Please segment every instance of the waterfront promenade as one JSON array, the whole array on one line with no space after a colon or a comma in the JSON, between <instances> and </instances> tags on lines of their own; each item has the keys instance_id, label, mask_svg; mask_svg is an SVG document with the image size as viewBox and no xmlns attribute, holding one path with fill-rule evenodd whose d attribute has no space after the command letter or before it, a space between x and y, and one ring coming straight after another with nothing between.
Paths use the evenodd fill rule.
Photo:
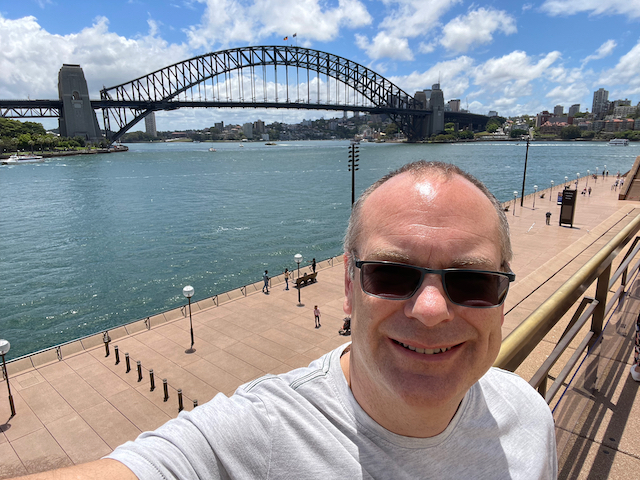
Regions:
<instances>
[{"instance_id":1,"label":"waterfront promenade","mask_svg":"<svg viewBox=\"0 0 640 480\"><path fill-rule=\"evenodd\" d=\"M0 385L0 479L101 458L118 445L137 436L141 431L153 429L178 414L178 389L182 389L184 409L191 410L196 399L201 405L219 392L229 395L240 385L266 373L279 373L304 365L350 339L337 334L343 320L343 268L341 256L318 264L318 282L301 288L301 307L295 287L285 292L282 277L274 277L270 295L261 294L261 282L219 297L217 306L211 298L192 305L196 353L184 353L190 344L188 311L180 309L110 331L110 355L106 357L101 334L8 365L17 415L11 418L4 381ZM640 212L640 202L618 201L618 192L611 189L614 177L590 179L591 196L578 196L573 228L558 226L559 206L554 202L559 186L541 198L526 197L524 208L512 201L507 215L511 226L515 258L512 266L517 275L506 303L503 332L505 336ZM640 413L637 384L627 375L632 352L630 338L633 314L640 309L640 296L630 295L615 319L624 329L608 368L614 378L601 393L582 406L580 418L568 423L562 403L558 406L556 416L561 478L634 478L640 467L640 446L634 437ZM556 328L517 372L529 380L536 366L554 346L548 341L558 336ZM322 328L314 329L313 306L318 305L322 313ZM149 368L154 370L155 390L150 392ZM163 377L168 380L168 401L164 401ZM125 352L130 355L131 371L126 372ZM545 225L545 212L552 211L551 224ZM116 365L114 346L119 346L120 363ZM137 361L141 362L142 381L138 381ZM585 179L580 179L580 190L585 186Z\"/></svg>"}]
</instances>

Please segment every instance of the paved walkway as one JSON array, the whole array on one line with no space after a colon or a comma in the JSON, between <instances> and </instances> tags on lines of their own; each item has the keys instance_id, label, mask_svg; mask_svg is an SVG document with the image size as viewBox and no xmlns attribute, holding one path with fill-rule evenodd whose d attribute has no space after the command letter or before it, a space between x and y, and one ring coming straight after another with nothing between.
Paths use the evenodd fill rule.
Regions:
<instances>
[{"instance_id":1,"label":"paved walkway","mask_svg":"<svg viewBox=\"0 0 640 480\"><path fill-rule=\"evenodd\" d=\"M201 405L219 392L229 395L241 384L267 373L279 373L304 365L349 339L336 334L343 321L343 269L341 257L318 264L318 282L301 288L302 307L298 305L297 289L284 290L282 278L276 278L268 296L260 293L261 283L219 297L219 306L209 299L194 305L195 354L184 353L190 344L188 317L178 310L111 331L111 354L106 358L101 335L63 346L58 354L54 349L31 359L8 364L17 415L11 418L4 383L0 380L0 479L98 459L118 445L137 436L141 431L153 429L178 414L178 388L182 389L184 409L191 410L196 399ZM557 187L542 198L525 197L525 207L511 205L508 213L515 255L512 267L518 276L507 300L504 336L514 328L586 261L640 212L640 202L620 202L611 187L613 178L590 180L591 196L578 195L574 228L558 226L559 206L548 198L556 196ZM640 470L640 449L631 432L640 417L640 401L636 400L637 384L628 377L630 316L640 308L631 296L626 305L628 312L617 313L621 332L609 369L617 379L597 402L583 408L586 416L595 415L596 422L575 421L571 429L566 422L558 426L559 456L579 455L580 465L574 468L572 461L561 463L561 478L604 478L593 472L609 472L612 478L627 478L619 472ZM562 330L558 326L518 371L527 380L553 347L551 342ZM617 400L625 398L624 425L617 425ZM313 306L318 305L322 313L322 328L314 329ZM154 370L155 390L150 392L149 368ZM169 399L164 402L163 377L167 379ZM131 371L126 374L125 351L131 358ZM114 345L119 346L120 364L115 363ZM545 225L545 212L552 211L551 225ZM138 381L137 361L141 361L142 381Z\"/></svg>"}]
</instances>

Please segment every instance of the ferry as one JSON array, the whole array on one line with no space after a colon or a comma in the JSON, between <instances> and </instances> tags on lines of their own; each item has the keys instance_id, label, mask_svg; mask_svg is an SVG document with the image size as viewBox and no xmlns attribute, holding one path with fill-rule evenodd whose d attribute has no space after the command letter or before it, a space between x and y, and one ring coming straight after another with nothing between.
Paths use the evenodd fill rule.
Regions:
<instances>
[{"instance_id":1,"label":"ferry","mask_svg":"<svg viewBox=\"0 0 640 480\"><path fill-rule=\"evenodd\" d=\"M214 152L218 151L214 148L212 147L207 150L210 152Z\"/></svg>"},{"instance_id":2,"label":"ferry","mask_svg":"<svg viewBox=\"0 0 640 480\"><path fill-rule=\"evenodd\" d=\"M2 165L22 164L31 163L39 163L44 162L44 158L42 156L34 155L24 155L20 156L16 154L12 154L8 159L2 161Z\"/></svg>"},{"instance_id":3,"label":"ferry","mask_svg":"<svg viewBox=\"0 0 640 480\"><path fill-rule=\"evenodd\" d=\"M615 146L628 146L629 144L629 140L627 139L613 139L609 141L608 145Z\"/></svg>"}]
</instances>

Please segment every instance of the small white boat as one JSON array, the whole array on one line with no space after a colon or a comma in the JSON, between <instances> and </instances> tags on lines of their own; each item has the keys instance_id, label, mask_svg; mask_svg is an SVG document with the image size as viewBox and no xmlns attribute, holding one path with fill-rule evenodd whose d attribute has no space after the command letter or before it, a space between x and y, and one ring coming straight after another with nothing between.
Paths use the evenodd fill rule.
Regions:
<instances>
[{"instance_id":1,"label":"small white boat","mask_svg":"<svg viewBox=\"0 0 640 480\"><path fill-rule=\"evenodd\" d=\"M214 148L212 147L207 150L210 152L214 152L218 151Z\"/></svg>"},{"instance_id":2,"label":"small white boat","mask_svg":"<svg viewBox=\"0 0 640 480\"><path fill-rule=\"evenodd\" d=\"M612 139L608 144L608 145L615 146L628 146L629 144L629 140L627 139Z\"/></svg>"},{"instance_id":3,"label":"small white boat","mask_svg":"<svg viewBox=\"0 0 640 480\"><path fill-rule=\"evenodd\" d=\"M3 160L2 163L7 165L16 164L39 163L44 162L44 158L42 156L34 155L24 155L20 156L16 154L10 156L7 160Z\"/></svg>"}]
</instances>

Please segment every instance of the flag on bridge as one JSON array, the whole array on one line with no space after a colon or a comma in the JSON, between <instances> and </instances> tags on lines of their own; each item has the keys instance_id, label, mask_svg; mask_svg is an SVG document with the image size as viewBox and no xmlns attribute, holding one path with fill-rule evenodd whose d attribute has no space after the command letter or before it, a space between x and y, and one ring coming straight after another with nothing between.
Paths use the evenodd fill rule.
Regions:
<instances>
[{"instance_id":1,"label":"flag on bridge","mask_svg":"<svg viewBox=\"0 0 640 480\"><path fill-rule=\"evenodd\" d=\"M283 41L287 41L288 40L288 36L285 36L283 39Z\"/></svg>"}]
</instances>

